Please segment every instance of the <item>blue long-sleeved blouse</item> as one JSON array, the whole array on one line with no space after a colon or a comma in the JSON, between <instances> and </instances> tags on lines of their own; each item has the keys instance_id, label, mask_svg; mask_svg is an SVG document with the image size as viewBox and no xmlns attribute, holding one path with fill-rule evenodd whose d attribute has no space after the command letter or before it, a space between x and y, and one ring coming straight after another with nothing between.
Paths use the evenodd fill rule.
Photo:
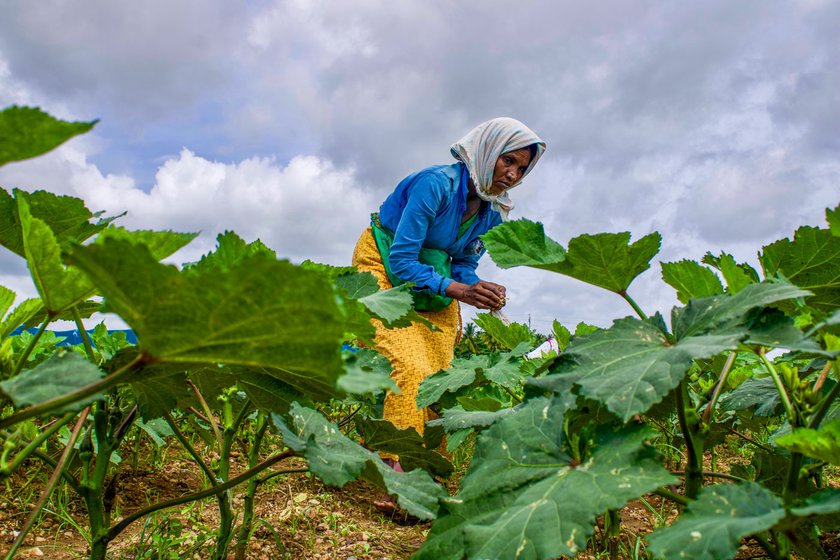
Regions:
<instances>
[{"instance_id":1,"label":"blue long-sleeved blouse","mask_svg":"<svg viewBox=\"0 0 840 560\"><path fill-rule=\"evenodd\" d=\"M475 221L462 236L458 238L458 232L466 204L468 190L469 172L462 162L449 165L432 166L410 175L401 181L391 195L381 205L379 215L381 225L395 233L389 259L392 273L402 280L441 295L454 280L471 285L480 280L475 272L480 258L486 250L479 237L501 222L501 216L483 200ZM421 247L445 250L452 258L452 279L437 274L432 266L420 263L417 258Z\"/></svg>"}]
</instances>

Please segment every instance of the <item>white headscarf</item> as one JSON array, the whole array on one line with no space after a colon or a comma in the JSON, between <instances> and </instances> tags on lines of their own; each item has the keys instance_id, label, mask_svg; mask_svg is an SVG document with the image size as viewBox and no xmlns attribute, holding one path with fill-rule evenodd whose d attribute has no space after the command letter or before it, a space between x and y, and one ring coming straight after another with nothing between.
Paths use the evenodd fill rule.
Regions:
<instances>
[{"instance_id":1,"label":"white headscarf","mask_svg":"<svg viewBox=\"0 0 840 560\"><path fill-rule=\"evenodd\" d=\"M497 159L504 153L535 145L536 151L522 177L523 179L533 168L545 150L545 143L528 127L516 119L505 117L500 117L484 122L473 129L451 147L451 154L466 165L479 197L491 203L493 209L500 213L503 220L508 220L508 214L514 205L508 194L509 189L497 196L490 194L494 170ZM521 180L510 187L510 189L520 184Z\"/></svg>"}]
</instances>

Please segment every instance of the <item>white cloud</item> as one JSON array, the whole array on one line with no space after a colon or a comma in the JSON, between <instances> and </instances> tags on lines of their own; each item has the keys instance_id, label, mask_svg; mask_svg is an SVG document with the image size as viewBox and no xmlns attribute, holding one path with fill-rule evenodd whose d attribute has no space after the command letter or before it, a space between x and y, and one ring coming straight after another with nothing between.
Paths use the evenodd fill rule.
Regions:
<instances>
[{"instance_id":1,"label":"white cloud","mask_svg":"<svg viewBox=\"0 0 840 560\"><path fill-rule=\"evenodd\" d=\"M98 0L72 5L61 0L11 1L0 23L0 102L38 103L63 117L104 118L94 133L41 160L3 170L0 179L81 195L95 208L129 209L122 223L203 230L198 248L208 250L217 231L230 228L249 238L260 237L284 256L344 263L369 214L404 175L424 166L451 161L447 147L474 125L492 116L509 115L525 121L549 143L539 167L514 194L518 215L545 222L547 233L562 243L583 232L632 231L634 240L657 229L665 236L661 259L699 258L704 252L726 250L751 260L762 244L790 234L799 223L822 223L823 208L838 203L840 129L840 42L836 41L840 3L820 0L642 2L608 1L590 5L577 2L427 2L267 0L243 5L224 1L160 0L134 6ZM541 271L499 271L487 260L480 271L509 288L514 319L556 317L605 324L628 309L614 296ZM673 298L655 266L632 287L645 310L660 308Z\"/></svg>"}]
</instances>

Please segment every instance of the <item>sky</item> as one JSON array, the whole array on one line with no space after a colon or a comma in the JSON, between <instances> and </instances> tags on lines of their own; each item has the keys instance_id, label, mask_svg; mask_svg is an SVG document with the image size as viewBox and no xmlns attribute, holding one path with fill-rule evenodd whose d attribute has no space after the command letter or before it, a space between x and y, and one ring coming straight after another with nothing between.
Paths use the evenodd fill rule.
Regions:
<instances>
[{"instance_id":1,"label":"sky","mask_svg":"<svg viewBox=\"0 0 840 560\"><path fill-rule=\"evenodd\" d=\"M148 0L139 4L102 0L5 0L0 26L0 106L32 104L69 121L101 119L92 133L76 138L44 157L0 167L0 187L44 190L83 198L91 210L128 214L117 222L126 227L202 232L199 238L174 256L173 262L191 261L211 250L220 231L233 230L248 241L260 238L283 258L349 265L355 242L378 206L403 177L426 166L452 162L448 147L478 123L500 115L518 118L544 139L548 149L535 170L510 195L517 204L511 216L543 222L547 235L564 245L582 233L630 231L635 240L655 230L663 235L662 251L628 291L645 311L666 313L677 303L673 289L662 282L660 264L725 251L756 266L759 248L806 225L824 225L824 209L840 204L840 0L609 0L587 3L570 1L318 0L229 2L225 0ZM524 268L501 270L485 255L478 269L480 277L507 286L507 316L546 333L554 319L571 328L580 321L603 326L633 312L619 296L554 273ZM24 298L36 293L22 259L0 249L0 283Z\"/></svg>"}]
</instances>

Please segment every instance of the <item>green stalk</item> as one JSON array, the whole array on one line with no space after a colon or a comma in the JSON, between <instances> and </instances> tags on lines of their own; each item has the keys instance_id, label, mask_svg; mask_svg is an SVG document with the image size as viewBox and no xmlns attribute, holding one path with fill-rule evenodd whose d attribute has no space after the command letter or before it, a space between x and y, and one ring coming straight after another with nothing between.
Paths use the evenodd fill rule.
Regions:
<instances>
[{"instance_id":1,"label":"green stalk","mask_svg":"<svg viewBox=\"0 0 840 560\"><path fill-rule=\"evenodd\" d=\"M783 383L772 362L766 358L764 350L760 349L757 353L770 374L779 393L790 423L792 428L797 427L796 415Z\"/></svg>"},{"instance_id":2,"label":"green stalk","mask_svg":"<svg viewBox=\"0 0 840 560\"><path fill-rule=\"evenodd\" d=\"M510 388L503 386L502 387L509 396L518 404L522 403L522 399L515 394Z\"/></svg>"},{"instance_id":3,"label":"green stalk","mask_svg":"<svg viewBox=\"0 0 840 560\"><path fill-rule=\"evenodd\" d=\"M629 296L626 291L623 290L617 293L627 301L642 320L647 320L648 318L647 316L634 300Z\"/></svg>"},{"instance_id":4,"label":"green stalk","mask_svg":"<svg viewBox=\"0 0 840 560\"><path fill-rule=\"evenodd\" d=\"M166 412L164 419L173 431L178 440L196 462L209 480L211 486L220 483L216 476L199 454L177 425L169 412Z\"/></svg>"},{"instance_id":5,"label":"green stalk","mask_svg":"<svg viewBox=\"0 0 840 560\"><path fill-rule=\"evenodd\" d=\"M840 381L838 381L826 397L820 402L816 411L809 421L807 426L812 429L817 429L827 413L831 405L840 393ZM836 361L832 367L837 368Z\"/></svg>"},{"instance_id":6,"label":"green stalk","mask_svg":"<svg viewBox=\"0 0 840 560\"><path fill-rule=\"evenodd\" d=\"M686 383L683 379L676 392L677 408L679 422L687 448L687 456L685 473L685 496L691 499L696 499L703 483L702 452L702 440L696 439L688 420L688 409L689 397Z\"/></svg>"},{"instance_id":7,"label":"green stalk","mask_svg":"<svg viewBox=\"0 0 840 560\"><path fill-rule=\"evenodd\" d=\"M236 543L234 547L235 556L235 560L245 560L245 556L247 551L247 544L253 523L255 495L260 482L259 478L255 477L249 481L246 491L243 506L243 518L237 534ZM248 453L249 468L252 468L258 464L259 458L259 453L268 425L265 414L259 412L257 420L257 429L250 449Z\"/></svg>"},{"instance_id":8,"label":"green stalk","mask_svg":"<svg viewBox=\"0 0 840 560\"><path fill-rule=\"evenodd\" d=\"M66 468L79 435L89 412L90 408L86 407L82 412L76 423L59 461L34 509L24 524L6 556L4 560L11 560L18 550L37 519L47 500L54 490L62 473Z\"/></svg>"},{"instance_id":9,"label":"green stalk","mask_svg":"<svg viewBox=\"0 0 840 560\"><path fill-rule=\"evenodd\" d=\"M618 560L619 556L619 546L620 526L621 518L619 510L612 510L612 509L607 512L605 520L607 527L607 543L610 560Z\"/></svg>"},{"instance_id":10,"label":"green stalk","mask_svg":"<svg viewBox=\"0 0 840 560\"><path fill-rule=\"evenodd\" d=\"M65 425L71 421L76 414L73 412L69 412L62 417L51 424L48 428L29 443L23 450L16 454L12 462L7 466L0 470L0 477L8 476L18 468L35 450L39 448L41 444L58 431Z\"/></svg>"},{"instance_id":11,"label":"green stalk","mask_svg":"<svg viewBox=\"0 0 840 560\"><path fill-rule=\"evenodd\" d=\"M86 354L91 361L95 363L95 356L91 342L87 332L84 326L79 312L77 306L73 306L72 311L75 323L78 331L82 339Z\"/></svg>"},{"instance_id":12,"label":"green stalk","mask_svg":"<svg viewBox=\"0 0 840 560\"><path fill-rule=\"evenodd\" d=\"M140 354L128 364L97 382L70 393L46 401L37 405L29 407L0 420L0 429L9 427L14 424L33 417L44 415L57 409L65 407L78 401L109 389L120 383L133 372L134 367L149 359L144 354Z\"/></svg>"},{"instance_id":13,"label":"green stalk","mask_svg":"<svg viewBox=\"0 0 840 560\"><path fill-rule=\"evenodd\" d=\"M731 351L728 356L719 376L718 382L715 388L711 399L704 412L703 421L705 424L709 424L711 420L713 412L720 394L726 383L729 374L736 358L737 352Z\"/></svg>"},{"instance_id":14,"label":"green stalk","mask_svg":"<svg viewBox=\"0 0 840 560\"><path fill-rule=\"evenodd\" d=\"M218 478L222 481L227 481L230 473L230 453L239 428L244 421L251 408L250 400L243 405L235 419L232 419L232 407L229 397L224 403L223 415L225 419L224 431L220 453ZM213 556L214 560L224 560L227 556L227 548L233 538L233 529L234 515L231 507L232 499L230 491L217 495L219 505L220 519L215 552Z\"/></svg>"},{"instance_id":15,"label":"green stalk","mask_svg":"<svg viewBox=\"0 0 840 560\"><path fill-rule=\"evenodd\" d=\"M748 482L748 480L733 475L711 471L702 471L703 475L708 477L725 479L740 482ZM683 476L687 473L684 471L674 470L670 473L679 476Z\"/></svg>"},{"instance_id":16,"label":"green stalk","mask_svg":"<svg viewBox=\"0 0 840 560\"><path fill-rule=\"evenodd\" d=\"M93 472L85 486L84 496L87 508L91 538L90 560L104 560L107 552L107 542L102 539L107 533L110 525L108 512L105 507L104 498L105 482L113 450L108 431L108 412L103 403L96 403L94 410L94 434L97 443L96 454Z\"/></svg>"},{"instance_id":17,"label":"green stalk","mask_svg":"<svg viewBox=\"0 0 840 560\"><path fill-rule=\"evenodd\" d=\"M680 505L685 506L689 504L691 500L687 499L686 497L679 494L674 493L663 488L659 488L661 489L654 490L653 493L671 501Z\"/></svg>"},{"instance_id":18,"label":"green stalk","mask_svg":"<svg viewBox=\"0 0 840 560\"><path fill-rule=\"evenodd\" d=\"M206 415L206 417L214 433L217 443L221 449L223 445L223 439L216 421L212 412L203 396L196 385L190 380L185 381L192 389L199 401Z\"/></svg>"},{"instance_id":19,"label":"green stalk","mask_svg":"<svg viewBox=\"0 0 840 560\"><path fill-rule=\"evenodd\" d=\"M35 348L45 329L51 320L49 314L35 334L29 344L21 355L10 377L11 378L15 377L21 372L31 353Z\"/></svg>"},{"instance_id":20,"label":"green stalk","mask_svg":"<svg viewBox=\"0 0 840 560\"><path fill-rule=\"evenodd\" d=\"M250 479L274 464L294 455L293 451L285 451L267 459L255 467L246 471L224 483L202 491L159 503L138 511L126 517L116 525L112 526L105 538L109 541L115 538L134 521L160 510L220 494Z\"/></svg>"}]
</instances>

